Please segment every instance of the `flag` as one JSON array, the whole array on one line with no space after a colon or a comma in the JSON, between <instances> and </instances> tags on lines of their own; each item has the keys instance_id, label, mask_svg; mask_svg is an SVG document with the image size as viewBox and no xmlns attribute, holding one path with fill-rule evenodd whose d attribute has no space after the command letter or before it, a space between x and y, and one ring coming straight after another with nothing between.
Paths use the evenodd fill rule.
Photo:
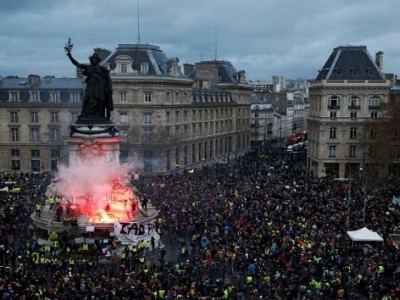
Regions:
<instances>
[{"instance_id":1,"label":"flag","mask_svg":"<svg viewBox=\"0 0 400 300\"><path fill-rule=\"evenodd\" d=\"M393 196L392 200L392 204L396 205L400 205L400 195L399 197Z\"/></svg>"}]
</instances>

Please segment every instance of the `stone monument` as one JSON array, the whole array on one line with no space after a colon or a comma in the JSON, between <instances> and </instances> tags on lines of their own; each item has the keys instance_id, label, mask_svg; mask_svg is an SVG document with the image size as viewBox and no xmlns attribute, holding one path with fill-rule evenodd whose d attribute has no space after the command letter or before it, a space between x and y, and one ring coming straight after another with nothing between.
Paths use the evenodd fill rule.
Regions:
<instances>
[{"instance_id":1,"label":"stone monument","mask_svg":"<svg viewBox=\"0 0 400 300\"><path fill-rule=\"evenodd\" d=\"M32 213L32 220L42 231L43 242L47 241L49 232L69 232L74 234L77 241L84 242L88 238L92 242L96 239L112 238L121 244L135 244L142 240L154 239L158 245L159 237L156 231L156 220L158 213L151 204L142 207L141 202L129 180L129 166L119 164L119 146L123 139L111 119L111 113L113 109L112 92L112 83L109 72L101 63L99 56L95 54L89 57L90 64L82 64L75 60L71 53L73 45L70 39L64 48L69 59L76 66L83 69L86 84L81 113L75 123L71 125L70 135L66 140L69 146L69 166L61 166L57 175L49 186L46 194L48 198L40 217ZM51 197L60 198L60 202L56 204L50 201Z\"/></svg>"}]
</instances>

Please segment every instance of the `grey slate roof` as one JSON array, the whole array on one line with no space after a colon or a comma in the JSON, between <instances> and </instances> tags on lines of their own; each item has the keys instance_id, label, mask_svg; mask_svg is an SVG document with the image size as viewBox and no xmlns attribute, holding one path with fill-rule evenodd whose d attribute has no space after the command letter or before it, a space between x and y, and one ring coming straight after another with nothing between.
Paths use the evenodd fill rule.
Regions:
<instances>
[{"instance_id":1,"label":"grey slate roof","mask_svg":"<svg viewBox=\"0 0 400 300\"><path fill-rule=\"evenodd\" d=\"M219 82L217 83L239 83L238 79L237 81L238 76L238 72L229 61L213 61L213 63L218 64L218 74ZM196 77L196 68L194 68L192 72L188 75L191 79L195 79ZM205 63L209 63L206 60Z\"/></svg>"},{"instance_id":2,"label":"grey slate roof","mask_svg":"<svg viewBox=\"0 0 400 300\"><path fill-rule=\"evenodd\" d=\"M384 76L367 50L366 46L340 46L335 48L316 78L316 80L385 80Z\"/></svg>"},{"instance_id":3,"label":"grey slate roof","mask_svg":"<svg viewBox=\"0 0 400 300\"><path fill-rule=\"evenodd\" d=\"M0 89L30 90L52 90L73 89L80 90L84 88L84 83L82 79L74 78L56 78L51 76L49 77L42 77L38 83L33 86L30 85L28 78L12 77L0 77Z\"/></svg>"},{"instance_id":4,"label":"grey slate roof","mask_svg":"<svg viewBox=\"0 0 400 300\"><path fill-rule=\"evenodd\" d=\"M41 101L45 102L49 101L49 96L50 92L55 91L60 92L60 98L61 102L68 102L70 97L69 94L70 91L78 92L83 95L85 85L82 79L74 78L56 78L52 76L45 76L33 85L29 84L29 78L11 77L0 77L0 102L7 102L9 97L9 91L19 91L20 95L20 102L28 102L29 100L29 91L40 91L41 95ZM17 105L19 102L15 102Z\"/></svg>"},{"instance_id":5,"label":"grey slate roof","mask_svg":"<svg viewBox=\"0 0 400 300\"><path fill-rule=\"evenodd\" d=\"M130 56L133 60L133 69L140 71L140 67L143 63L147 63L149 66L149 72L145 75L161 75L165 76L168 75L168 62L169 60L159 47L154 45L144 44L119 44L115 51L110 54L102 63L109 66L111 70L115 69L116 65L115 61L117 56L124 55Z\"/></svg>"}]
</instances>

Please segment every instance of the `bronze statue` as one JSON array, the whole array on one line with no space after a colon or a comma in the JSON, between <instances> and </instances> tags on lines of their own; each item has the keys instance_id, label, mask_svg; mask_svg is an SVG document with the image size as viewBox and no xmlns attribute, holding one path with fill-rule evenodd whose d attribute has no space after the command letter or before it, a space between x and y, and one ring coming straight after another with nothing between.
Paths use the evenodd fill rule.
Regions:
<instances>
[{"instance_id":1,"label":"bronze statue","mask_svg":"<svg viewBox=\"0 0 400 300\"><path fill-rule=\"evenodd\" d=\"M68 57L73 64L79 68L83 69L83 73L86 77L85 81L86 86L81 114L78 119L78 121L89 122L96 121L100 122L105 119L109 121L110 117L110 113L113 109L112 90L112 84L109 70L105 67L100 65L101 59L96 53L89 57L90 64L81 64L73 58L71 53L73 46L70 38L64 48Z\"/></svg>"}]
</instances>

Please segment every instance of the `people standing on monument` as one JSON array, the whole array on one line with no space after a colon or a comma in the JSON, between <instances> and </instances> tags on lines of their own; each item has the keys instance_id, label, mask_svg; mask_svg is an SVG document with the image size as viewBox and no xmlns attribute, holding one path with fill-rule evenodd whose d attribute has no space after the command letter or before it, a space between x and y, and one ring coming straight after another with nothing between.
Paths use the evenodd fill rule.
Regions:
<instances>
[{"instance_id":1,"label":"people standing on monument","mask_svg":"<svg viewBox=\"0 0 400 300\"><path fill-rule=\"evenodd\" d=\"M86 77L85 81L86 85L85 93L80 117L83 118L94 117L110 119L110 113L113 109L112 90L112 85L109 70L105 67L100 65L101 60L98 54L95 53L89 57L90 64L83 64L74 59L71 53L73 46L70 39L64 48L68 57L72 63L79 68L83 69L83 73Z\"/></svg>"}]
</instances>

